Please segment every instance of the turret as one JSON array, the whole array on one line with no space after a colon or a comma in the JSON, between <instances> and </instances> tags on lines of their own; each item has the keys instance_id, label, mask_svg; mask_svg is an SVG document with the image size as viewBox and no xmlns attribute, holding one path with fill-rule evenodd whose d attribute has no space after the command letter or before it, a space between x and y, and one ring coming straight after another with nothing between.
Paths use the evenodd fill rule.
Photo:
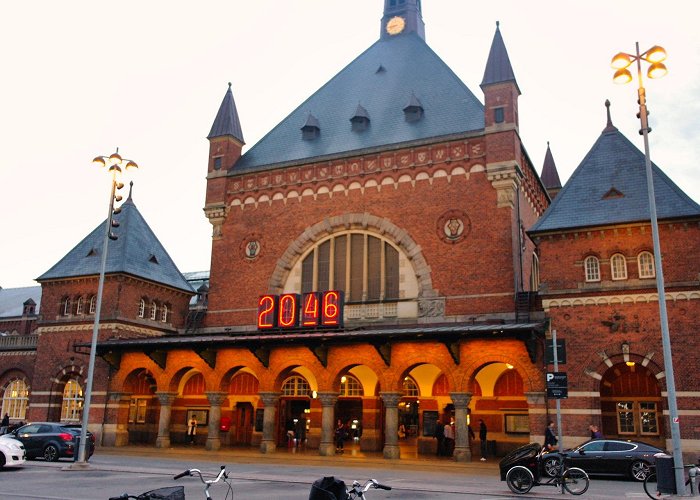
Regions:
<instances>
[{"instance_id":1,"label":"turret","mask_svg":"<svg viewBox=\"0 0 700 500\"><path fill-rule=\"evenodd\" d=\"M496 30L489 54L481 87L484 93L485 107L485 132L490 132L511 129L518 129L519 122L518 113L518 99L520 92L497 21Z\"/></svg>"},{"instance_id":2,"label":"turret","mask_svg":"<svg viewBox=\"0 0 700 500\"><path fill-rule=\"evenodd\" d=\"M541 177L542 182L552 200L554 199L558 192L563 188L558 173L557 168L552 155L549 143L547 141L547 150L545 156Z\"/></svg>"},{"instance_id":3,"label":"turret","mask_svg":"<svg viewBox=\"0 0 700 500\"><path fill-rule=\"evenodd\" d=\"M399 35L409 33L415 33L425 40L425 27L422 17L420 0L385 0L384 11L381 21L380 35L380 39L384 40Z\"/></svg>"},{"instance_id":4,"label":"turret","mask_svg":"<svg viewBox=\"0 0 700 500\"><path fill-rule=\"evenodd\" d=\"M229 87L221 104L209 134L207 137L210 143L210 149L208 169L208 173L226 171L233 167L240 156L244 142L239 119L231 88L231 83L229 83Z\"/></svg>"}]
</instances>

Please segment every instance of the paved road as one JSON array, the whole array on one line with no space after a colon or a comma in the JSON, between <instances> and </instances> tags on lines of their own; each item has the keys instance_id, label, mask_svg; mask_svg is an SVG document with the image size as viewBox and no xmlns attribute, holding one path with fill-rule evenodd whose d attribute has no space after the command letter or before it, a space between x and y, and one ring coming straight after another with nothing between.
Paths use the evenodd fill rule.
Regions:
<instances>
[{"instance_id":1,"label":"paved road","mask_svg":"<svg viewBox=\"0 0 700 500\"><path fill-rule=\"evenodd\" d=\"M323 476L334 475L348 482L373 478L392 487L392 491L372 490L368 496L372 500L394 499L398 498L448 500L471 498L497 499L502 498L562 498L557 489L540 487L524 497L511 494L504 482L500 481L496 463L459 464L449 461L388 461L378 458L321 457L310 455L303 457L280 453L273 457L252 453L207 452L188 449L159 450L131 448L123 449L101 449L94 455L87 470L72 470L70 462L46 463L42 461L31 461L21 468L0 470L0 498L4 500L38 499L47 500L101 500L127 492L134 494L165 486L184 485L187 500L204 498L202 484L197 480L185 477L176 482L171 479L174 474L193 466L215 474L222 463L230 472L233 497L229 494L227 499L308 499L311 482ZM641 484L626 481L594 479L584 498L597 499L645 498ZM215 500L224 499L227 493L226 486L217 485L210 490Z\"/></svg>"}]
</instances>

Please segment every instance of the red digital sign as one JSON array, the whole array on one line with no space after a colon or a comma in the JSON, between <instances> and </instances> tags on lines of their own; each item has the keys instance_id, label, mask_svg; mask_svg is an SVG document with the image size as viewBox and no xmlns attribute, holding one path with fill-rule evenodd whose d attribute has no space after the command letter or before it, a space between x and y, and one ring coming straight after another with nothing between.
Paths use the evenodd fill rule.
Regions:
<instances>
[{"instance_id":1,"label":"red digital sign","mask_svg":"<svg viewBox=\"0 0 700 500\"><path fill-rule=\"evenodd\" d=\"M309 292L300 297L298 294L266 295L259 296L258 307L257 325L259 330L302 328L315 328L319 327L330 328L343 326L343 315L344 295L342 291Z\"/></svg>"}]
</instances>

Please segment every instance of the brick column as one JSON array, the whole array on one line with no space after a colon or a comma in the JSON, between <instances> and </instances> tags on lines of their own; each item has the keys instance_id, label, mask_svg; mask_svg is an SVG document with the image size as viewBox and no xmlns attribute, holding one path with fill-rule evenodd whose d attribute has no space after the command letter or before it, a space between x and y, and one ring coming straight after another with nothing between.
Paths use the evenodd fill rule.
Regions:
<instances>
[{"instance_id":1,"label":"brick column","mask_svg":"<svg viewBox=\"0 0 700 500\"><path fill-rule=\"evenodd\" d=\"M472 395L469 391L462 393L449 393L453 402L455 410L455 447L453 455L455 460L459 462L466 462L471 461L472 456L469 444L469 440L467 424L467 411Z\"/></svg>"},{"instance_id":2,"label":"brick column","mask_svg":"<svg viewBox=\"0 0 700 500\"><path fill-rule=\"evenodd\" d=\"M156 395L160 403L160 411L158 429L158 433L156 441L156 448L166 448L170 447L170 426L171 420L172 404L177 396L177 393L163 392L156 392Z\"/></svg>"},{"instance_id":3,"label":"brick column","mask_svg":"<svg viewBox=\"0 0 700 500\"><path fill-rule=\"evenodd\" d=\"M259 394L264 406L263 425L263 434L260 449L261 453L274 453L276 450L275 432L276 428L276 412L280 394L276 392L260 392Z\"/></svg>"},{"instance_id":4,"label":"brick column","mask_svg":"<svg viewBox=\"0 0 700 500\"><path fill-rule=\"evenodd\" d=\"M334 425L334 408L338 398L338 393L332 392L319 392L317 395L322 407L321 428L321 440L319 446L319 455L326 456L331 456L335 455L335 451L334 434L335 430Z\"/></svg>"},{"instance_id":5,"label":"brick column","mask_svg":"<svg viewBox=\"0 0 700 500\"><path fill-rule=\"evenodd\" d=\"M528 404L530 432L530 442L536 442L543 443L544 439L544 430L546 426L547 414L545 392L525 392L524 395Z\"/></svg>"},{"instance_id":6,"label":"brick column","mask_svg":"<svg viewBox=\"0 0 700 500\"><path fill-rule=\"evenodd\" d=\"M221 410L221 406L229 394L222 392L205 392L210 404L207 442L206 440L205 449L215 451L221 448L220 430Z\"/></svg>"},{"instance_id":7,"label":"brick column","mask_svg":"<svg viewBox=\"0 0 700 500\"><path fill-rule=\"evenodd\" d=\"M106 418L103 427L103 437L102 446L125 446L129 444L128 427L129 407L131 399L131 393L115 392L110 392L107 397L108 403L106 410Z\"/></svg>"},{"instance_id":8,"label":"brick column","mask_svg":"<svg viewBox=\"0 0 700 500\"><path fill-rule=\"evenodd\" d=\"M384 403L385 411L385 442L383 450L384 459L400 459L400 449L398 445L398 437L397 433L398 425L398 404L403 394L399 392L381 392L380 395Z\"/></svg>"}]
</instances>

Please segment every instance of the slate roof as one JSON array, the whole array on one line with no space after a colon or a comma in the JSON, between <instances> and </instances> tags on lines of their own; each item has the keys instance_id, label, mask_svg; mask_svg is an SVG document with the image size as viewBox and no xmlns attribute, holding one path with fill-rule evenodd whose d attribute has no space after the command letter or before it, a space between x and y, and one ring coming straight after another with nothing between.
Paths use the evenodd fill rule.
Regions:
<instances>
[{"instance_id":1,"label":"slate roof","mask_svg":"<svg viewBox=\"0 0 700 500\"><path fill-rule=\"evenodd\" d=\"M513 82L520 93L503 39L500 31L499 24L497 21L496 26L496 31L493 38L481 86L507 82Z\"/></svg>"},{"instance_id":2,"label":"slate roof","mask_svg":"<svg viewBox=\"0 0 700 500\"><path fill-rule=\"evenodd\" d=\"M39 307L41 300L42 291L41 286L33 286L29 287L7 288L0 288L0 318L18 317L22 316L24 303L29 299L33 300L36 305L35 312L39 314Z\"/></svg>"},{"instance_id":3,"label":"slate roof","mask_svg":"<svg viewBox=\"0 0 700 500\"><path fill-rule=\"evenodd\" d=\"M406 33L377 41L304 102L241 157L231 170L233 174L346 154L429 139L484 130L484 106L454 73L416 33ZM403 110L411 98L412 92L422 105L424 114L421 120L407 123ZM351 121L359 102L371 118L371 123L364 131L353 131ZM310 113L317 119L320 133L316 139L303 141L301 129Z\"/></svg>"},{"instance_id":4,"label":"slate roof","mask_svg":"<svg viewBox=\"0 0 700 500\"><path fill-rule=\"evenodd\" d=\"M548 141L541 177L541 180L545 188L549 190L552 189L557 189L562 187L559 175L551 151L550 146Z\"/></svg>"},{"instance_id":5,"label":"slate roof","mask_svg":"<svg viewBox=\"0 0 700 500\"><path fill-rule=\"evenodd\" d=\"M644 154L608 121L608 125L547 210L529 231L530 234L586 227L649 221L650 217ZM700 217L700 206L682 191L659 167L652 163L652 172L658 220L694 217Z\"/></svg>"},{"instance_id":6,"label":"slate roof","mask_svg":"<svg viewBox=\"0 0 700 500\"><path fill-rule=\"evenodd\" d=\"M231 83L229 83L229 87L223 99L209 134L206 138L210 139L217 137L229 135L232 136L244 144L243 136L241 126L231 88Z\"/></svg>"},{"instance_id":7,"label":"slate roof","mask_svg":"<svg viewBox=\"0 0 700 500\"><path fill-rule=\"evenodd\" d=\"M147 280L188 292L195 292L176 266L135 205L130 196L121 206L123 212L115 217L121 225L113 230L118 236L118 240L109 240L106 268L106 274L125 273ZM56 264L36 280L39 282L70 277L99 275L101 264L105 225L106 221L103 221L85 238Z\"/></svg>"}]
</instances>

